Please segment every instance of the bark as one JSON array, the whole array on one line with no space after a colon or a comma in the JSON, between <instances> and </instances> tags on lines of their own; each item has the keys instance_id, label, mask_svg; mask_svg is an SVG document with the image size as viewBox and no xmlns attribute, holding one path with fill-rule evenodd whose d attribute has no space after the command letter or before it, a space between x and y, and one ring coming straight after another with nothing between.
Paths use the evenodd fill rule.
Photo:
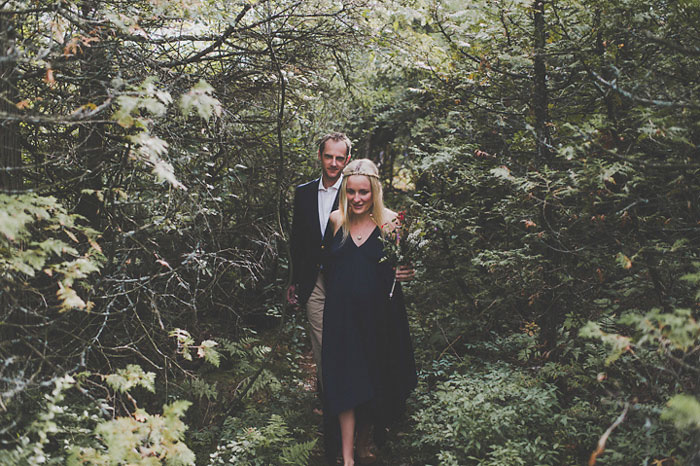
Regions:
<instances>
[{"instance_id":1,"label":"bark","mask_svg":"<svg viewBox=\"0 0 700 466\"><path fill-rule=\"evenodd\" d=\"M534 76L532 100L532 105L535 121L536 150L538 158L538 162L546 161L551 158L551 140L548 123L549 121L548 108L547 73L545 59L546 27L545 18L545 9L544 0L536 0L533 2L534 22Z\"/></svg>"},{"instance_id":2,"label":"bark","mask_svg":"<svg viewBox=\"0 0 700 466\"><path fill-rule=\"evenodd\" d=\"M104 135L104 128L99 124L94 124L87 122L80 127L79 134L81 153L81 160L84 165L85 172L80 184L81 191L79 200L75 211L89 220L93 227L100 230L100 219L102 204L95 192L82 192L82 190L96 191L103 188L102 177L105 158ZM85 83L80 89L83 104L97 104L103 93L105 83L108 79L107 69L109 69L105 52L105 43L101 40L91 47L86 47L84 52L85 58L81 64L85 78ZM91 17L97 9L97 2L86 2L83 7L83 15L87 18Z\"/></svg>"},{"instance_id":3,"label":"bark","mask_svg":"<svg viewBox=\"0 0 700 466\"><path fill-rule=\"evenodd\" d=\"M609 90L604 96L604 100L606 108L606 113L610 123L609 130L609 140L603 140L602 143L606 149L611 149L616 146L620 151L622 148L620 144L618 125L618 111L616 102L617 96L615 93ZM595 51L600 60L601 66L601 75L606 81L610 81L614 78L608 66L605 66L605 50L604 39L602 34L601 21L601 16L602 12L599 8L595 13L594 19L597 31Z\"/></svg>"},{"instance_id":4,"label":"bark","mask_svg":"<svg viewBox=\"0 0 700 466\"><path fill-rule=\"evenodd\" d=\"M545 57L546 34L545 5L544 0L533 0L534 38L534 76L532 100L534 119L536 154L536 165L552 162L551 139L549 128L547 73ZM559 300L552 287L548 286L540 291L539 305L541 314L539 322L541 329L540 339L546 346L553 347L557 337L557 331L563 320L564 316L559 305ZM556 277L552 270L557 268L561 258L547 248L542 254L552 269L543 271L545 283L554 283ZM544 204L541 211L542 223L546 222L545 218L552 215L551 206Z\"/></svg>"},{"instance_id":5,"label":"bark","mask_svg":"<svg viewBox=\"0 0 700 466\"><path fill-rule=\"evenodd\" d=\"M0 191L9 192L16 192L22 187L22 177L19 168L21 164L21 155L19 137L19 125L16 119L4 118L0 121ZM0 113L13 115L19 113L16 105L18 98L16 83L15 60L1 60L0 65ZM11 57L16 54L15 45L15 33L12 18L0 14L0 44L1 58Z\"/></svg>"}]
</instances>

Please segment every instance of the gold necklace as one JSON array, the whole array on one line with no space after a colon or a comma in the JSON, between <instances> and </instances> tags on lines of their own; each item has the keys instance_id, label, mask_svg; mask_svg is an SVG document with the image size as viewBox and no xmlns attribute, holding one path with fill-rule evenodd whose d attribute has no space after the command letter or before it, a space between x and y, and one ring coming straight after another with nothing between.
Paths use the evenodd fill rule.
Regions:
<instances>
[{"instance_id":1,"label":"gold necklace","mask_svg":"<svg viewBox=\"0 0 700 466\"><path fill-rule=\"evenodd\" d=\"M357 240L360 241L362 240L362 234L357 234L359 235L356 235ZM369 216L373 219L374 218L372 213L370 212Z\"/></svg>"}]
</instances>

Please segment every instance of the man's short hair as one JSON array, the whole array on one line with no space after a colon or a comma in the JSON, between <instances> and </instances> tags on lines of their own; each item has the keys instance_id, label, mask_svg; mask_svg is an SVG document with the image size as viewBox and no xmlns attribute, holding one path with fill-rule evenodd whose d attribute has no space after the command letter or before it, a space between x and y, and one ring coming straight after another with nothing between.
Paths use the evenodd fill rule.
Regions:
<instances>
[{"instance_id":1,"label":"man's short hair","mask_svg":"<svg viewBox=\"0 0 700 466\"><path fill-rule=\"evenodd\" d=\"M334 132L326 135L320 140L319 145L319 152L322 156L326 145L325 144L328 140L332 140L337 142L340 141L344 142L346 146L346 156L350 156L352 145L350 140L344 133L338 132Z\"/></svg>"}]
</instances>

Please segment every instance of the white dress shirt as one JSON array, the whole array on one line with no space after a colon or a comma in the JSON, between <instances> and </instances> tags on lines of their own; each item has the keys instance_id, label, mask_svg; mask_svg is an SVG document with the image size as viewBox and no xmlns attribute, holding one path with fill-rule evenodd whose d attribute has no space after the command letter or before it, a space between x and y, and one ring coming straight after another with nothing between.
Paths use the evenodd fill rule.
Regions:
<instances>
[{"instance_id":1,"label":"white dress shirt","mask_svg":"<svg viewBox=\"0 0 700 466\"><path fill-rule=\"evenodd\" d=\"M319 220L322 237L325 232L333 205L333 203L340 187L342 180L342 174L335 184L327 188L324 187L322 177L319 181L318 192L318 206Z\"/></svg>"}]
</instances>

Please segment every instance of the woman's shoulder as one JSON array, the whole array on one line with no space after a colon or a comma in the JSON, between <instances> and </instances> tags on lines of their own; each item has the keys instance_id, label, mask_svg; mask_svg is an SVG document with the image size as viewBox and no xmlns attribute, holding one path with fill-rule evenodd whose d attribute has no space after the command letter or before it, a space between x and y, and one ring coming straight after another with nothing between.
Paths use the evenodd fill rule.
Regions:
<instances>
[{"instance_id":1,"label":"woman's shoulder","mask_svg":"<svg viewBox=\"0 0 700 466\"><path fill-rule=\"evenodd\" d=\"M332 225L333 229L333 233L335 234L341 226L342 221L341 214L340 210L336 209L337 210L332 211L329 218L329 223Z\"/></svg>"},{"instance_id":2,"label":"woman's shoulder","mask_svg":"<svg viewBox=\"0 0 700 466\"><path fill-rule=\"evenodd\" d=\"M330 213L329 221L336 227L338 227L342 221L342 216L340 210L336 209Z\"/></svg>"}]
</instances>

